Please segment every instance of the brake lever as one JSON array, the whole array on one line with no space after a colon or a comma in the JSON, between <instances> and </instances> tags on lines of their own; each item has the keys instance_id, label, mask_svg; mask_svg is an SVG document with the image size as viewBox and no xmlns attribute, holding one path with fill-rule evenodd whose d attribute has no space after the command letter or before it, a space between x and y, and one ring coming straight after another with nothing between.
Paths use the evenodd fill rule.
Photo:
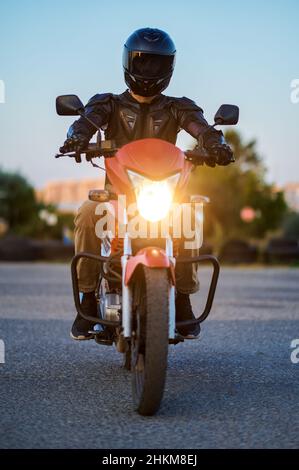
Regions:
<instances>
[{"instance_id":1,"label":"brake lever","mask_svg":"<svg viewBox=\"0 0 299 470\"><path fill-rule=\"evenodd\" d=\"M74 153L73 152L71 153L67 153L55 154L54 158L55 158L58 159L56 158L67 157L74 157Z\"/></svg>"},{"instance_id":2,"label":"brake lever","mask_svg":"<svg viewBox=\"0 0 299 470\"><path fill-rule=\"evenodd\" d=\"M75 158L76 161L82 161L82 155L85 154L86 156L87 161L90 161L90 159L95 157L98 156L102 156L99 154L100 155L95 155L95 150L93 149L87 149L81 151L64 153L56 154L55 157L56 158L66 157Z\"/></svg>"},{"instance_id":3,"label":"brake lever","mask_svg":"<svg viewBox=\"0 0 299 470\"><path fill-rule=\"evenodd\" d=\"M77 163L81 163L82 159L82 155L85 155L87 163L88 162L92 162L90 161L94 158L100 157L109 158L114 156L118 149L119 148L112 148L114 147L100 149L94 144L89 144L89 148L86 149L79 152L74 152L55 154L55 158L67 157L74 158Z\"/></svg>"}]
</instances>

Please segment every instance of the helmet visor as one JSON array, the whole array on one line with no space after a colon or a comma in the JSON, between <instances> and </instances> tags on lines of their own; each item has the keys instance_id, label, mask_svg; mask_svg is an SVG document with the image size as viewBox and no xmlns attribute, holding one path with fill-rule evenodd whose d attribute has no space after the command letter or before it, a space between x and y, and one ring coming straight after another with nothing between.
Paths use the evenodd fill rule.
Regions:
<instances>
[{"instance_id":1,"label":"helmet visor","mask_svg":"<svg viewBox=\"0 0 299 470\"><path fill-rule=\"evenodd\" d=\"M129 73L137 77L148 79L158 79L166 77L173 72L174 67L175 55L166 55L145 53L143 52L132 51L125 55L124 59L124 66Z\"/></svg>"}]
</instances>

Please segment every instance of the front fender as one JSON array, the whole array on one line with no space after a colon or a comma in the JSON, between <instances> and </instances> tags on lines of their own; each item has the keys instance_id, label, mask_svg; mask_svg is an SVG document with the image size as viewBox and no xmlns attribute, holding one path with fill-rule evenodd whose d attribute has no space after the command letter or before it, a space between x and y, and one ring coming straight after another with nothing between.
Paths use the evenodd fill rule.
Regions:
<instances>
[{"instance_id":1,"label":"front fender","mask_svg":"<svg viewBox=\"0 0 299 470\"><path fill-rule=\"evenodd\" d=\"M129 258L126 264L125 281L125 285L129 284L136 269L139 265L143 265L152 268L167 268L170 272L170 277L174 286L175 284L175 280L174 267L173 263L167 255L163 249L156 247L147 247L138 251L137 254Z\"/></svg>"}]
</instances>

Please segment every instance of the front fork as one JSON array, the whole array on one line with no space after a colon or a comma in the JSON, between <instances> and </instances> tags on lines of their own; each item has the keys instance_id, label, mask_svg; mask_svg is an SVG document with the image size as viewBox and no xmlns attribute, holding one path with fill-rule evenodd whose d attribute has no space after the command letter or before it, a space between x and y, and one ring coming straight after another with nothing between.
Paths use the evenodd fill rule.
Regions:
<instances>
[{"instance_id":1,"label":"front fork","mask_svg":"<svg viewBox=\"0 0 299 470\"><path fill-rule=\"evenodd\" d=\"M128 260L132 253L131 239L129 237L126 233L124 241L124 253L121 258L122 272L122 320L123 334L125 338L130 338L132 333L132 289L129 282L127 286L125 281L126 275L126 269ZM169 290L169 339L175 339L175 286L171 283ZM171 238L166 238L166 255L170 260L174 268L175 264L175 260L173 256L173 244Z\"/></svg>"},{"instance_id":2,"label":"front fork","mask_svg":"<svg viewBox=\"0 0 299 470\"><path fill-rule=\"evenodd\" d=\"M172 340L175 338L175 331L176 327L175 316L175 284L174 286L171 282L169 289L169 339ZM169 236L166 240L166 254L170 260L173 266L173 269L175 269L175 265L176 261L174 257L173 256L173 242L172 240Z\"/></svg>"},{"instance_id":3,"label":"front fork","mask_svg":"<svg viewBox=\"0 0 299 470\"><path fill-rule=\"evenodd\" d=\"M127 264L129 258L132 254L131 240L126 233L124 240L124 253L121 257L122 275L122 322L123 334L125 338L130 338L132 330L132 289L130 284L126 285L125 280Z\"/></svg>"}]
</instances>

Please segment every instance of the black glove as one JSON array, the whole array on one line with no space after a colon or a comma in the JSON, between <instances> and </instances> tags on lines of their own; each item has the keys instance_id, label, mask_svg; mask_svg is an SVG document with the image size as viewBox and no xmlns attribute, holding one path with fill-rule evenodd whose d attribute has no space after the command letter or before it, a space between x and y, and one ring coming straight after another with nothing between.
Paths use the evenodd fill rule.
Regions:
<instances>
[{"instance_id":1,"label":"black glove","mask_svg":"<svg viewBox=\"0 0 299 470\"><path fill-rule=\"evenodd\" d=\"M62 153L66 153L74 151L79 152L80 152L85 149L87 149L89 141L85 136L79 135L74 134L71 138L67 138L62 147L58 150Z\"/></svg>"},{"instance_id":2,"label":"black glove","mask_svg":"<svg viewBox=\"0 0 299 470\"><path fill-rule=\"evenodd\" d=\"M235 161L231 148L226 144L216 143L214 143L205 147L209 155L209 159L205 159L205 162L208 166L215 167L216 164L220 165L225 166Z\"/></svg>"}]
</instances>

